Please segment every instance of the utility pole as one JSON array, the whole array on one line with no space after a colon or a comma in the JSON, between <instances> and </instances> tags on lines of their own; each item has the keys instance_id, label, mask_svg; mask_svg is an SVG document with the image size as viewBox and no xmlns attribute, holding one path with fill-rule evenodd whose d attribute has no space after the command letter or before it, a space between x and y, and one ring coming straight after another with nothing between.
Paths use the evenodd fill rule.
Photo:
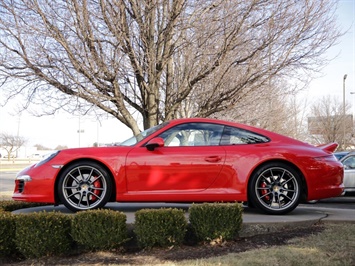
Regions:
<instances>
[{"instance_id":1,"label":"utility pole","mask_svg":"<svg viewBox=\"0 0 355 266\"><path fill-rule=\"evenodd\" d=\"M345 81L347 77L347 74L345 74L343 78L343 146L343 150L345 150L345 137L346 129L345 108Z\"/></svg>"}]
</instances>

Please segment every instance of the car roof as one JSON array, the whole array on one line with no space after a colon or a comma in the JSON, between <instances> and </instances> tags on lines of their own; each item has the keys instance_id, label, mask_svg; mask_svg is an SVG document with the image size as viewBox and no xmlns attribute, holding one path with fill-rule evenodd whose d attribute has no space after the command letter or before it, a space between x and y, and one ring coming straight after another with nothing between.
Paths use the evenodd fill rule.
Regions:
<instances>
[{"instance_id":1,"label":"car roof","mask_svg":"<svg viewBox=\"0 0 355 266\"><path fill-rule=\"evenodd\" d=\"M175 119L168 121L171 125L175 124L188 123L194 123L192 122L200 123L198 122L213 123L227 125L231 126L238 127L252 131L258 132L260 133L264 132L266 134L272 134L279 135L284 137L288 137L287 136L281 135L272 131L267 130L259 127L249 125L237 122L226 120L211 118L201 118L196 117L192 118L183 118Z\"/></svg>"}]
</instances>

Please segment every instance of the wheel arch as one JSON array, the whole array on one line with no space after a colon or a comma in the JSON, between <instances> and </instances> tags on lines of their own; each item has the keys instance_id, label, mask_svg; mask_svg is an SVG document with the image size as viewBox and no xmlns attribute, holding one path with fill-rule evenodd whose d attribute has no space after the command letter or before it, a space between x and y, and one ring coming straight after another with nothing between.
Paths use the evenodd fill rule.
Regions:
<instances>
[{"instance_id":1,"label":"wheel arch","mask_svg":"<svg viewBox=\"0 0 355 266\"><path fill-rule=\"evenodd\" d=\"M55 203L57 204L61 203L59 197L58 193L58 189L57 189L60 177L65 170L74 164L83 161L87 162L91 162L99 164L102 167L109 173L111 181L112 181L112 188L111 195L109 201L109 202L113 202L116 201L116 184L114 176L112 172L108 166L100 161L90 158L80 158L72 161L66 164L61 168L56 177L54 187L54 191Z\"/></svg>"},{"instance_id":2,"label":"wheel arch","mask_svg":"<svg viewBox=\"0 0 355 266\"><path fill-rule=\"evenodd\" d=\"M302 185L302 189L300 197L300 202L305 201L307 197L308 191L307 183L304 175L300 169L300 168L296 166L296 165L289 161L281 159L272 159L274 160L269 160L265 161L260 164L256 166L250 174L248 178L247 191L247 197L249 201L249 197L251 186L251 177L261 168L266 165L270 163L282 163L288 165L288 166L293 168L299 175L301 179Z\"/></svg>"}]
</instances>

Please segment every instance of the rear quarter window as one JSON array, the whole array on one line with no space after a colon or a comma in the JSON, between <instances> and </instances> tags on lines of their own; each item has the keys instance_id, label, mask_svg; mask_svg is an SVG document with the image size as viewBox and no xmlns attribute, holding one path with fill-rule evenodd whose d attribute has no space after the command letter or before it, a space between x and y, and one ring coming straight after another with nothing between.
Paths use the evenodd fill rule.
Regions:
<instances>
[{"instance_id":1,"label":"rear quarter window","mask_svg":"<svg viewBox=\"0 0 355 266\"><path fill-rule=\"evenodd\" d=\"M246 130L238 128L232 127L225 127L225 129L222 136L221 145L233 145L248 144L268 143L270 140L268 137Z\"/></svg>"}]
</instances>

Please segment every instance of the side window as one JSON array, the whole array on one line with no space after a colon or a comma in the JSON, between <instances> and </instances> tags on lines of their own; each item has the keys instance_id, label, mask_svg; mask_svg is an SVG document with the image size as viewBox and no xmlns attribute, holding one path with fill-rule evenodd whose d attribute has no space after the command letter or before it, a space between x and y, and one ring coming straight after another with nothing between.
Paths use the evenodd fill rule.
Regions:
<instances>
[{"instance_id":1,"label":"side window","mask_svg":"<svg viewBox=\"0 0 355 266\"><path fill-rule=\"evenodd\" d=\"M343 161L344 168L347 169L355 169L355 157L353 156L352 156L348 158Z\"/></svg>"},{"instance_id":2,"label":"side window","mask_svg":"<svg viewBox=\"0 0 355 266\"><path fill-rule=\"evenodd\" d=\"M212 146L219 145L221 138L224 126L222 125L206 123L185 123L172 128L162 133L159 137L163 138L166 146Z\"/></svg>"},{"instance_id":3,"label":"side window","mask_svg":"<svg viewBox=\"0 0 355 266\"><path fill-rule=\"evenodd\" d=\"M231 145L246 144L250 144L265 143L271 141L267 137L257 134L253 132L238 128L230 127L225 127L225 129L223 133L221 141L221 145Z\"/></svg>"}]
</instances>

